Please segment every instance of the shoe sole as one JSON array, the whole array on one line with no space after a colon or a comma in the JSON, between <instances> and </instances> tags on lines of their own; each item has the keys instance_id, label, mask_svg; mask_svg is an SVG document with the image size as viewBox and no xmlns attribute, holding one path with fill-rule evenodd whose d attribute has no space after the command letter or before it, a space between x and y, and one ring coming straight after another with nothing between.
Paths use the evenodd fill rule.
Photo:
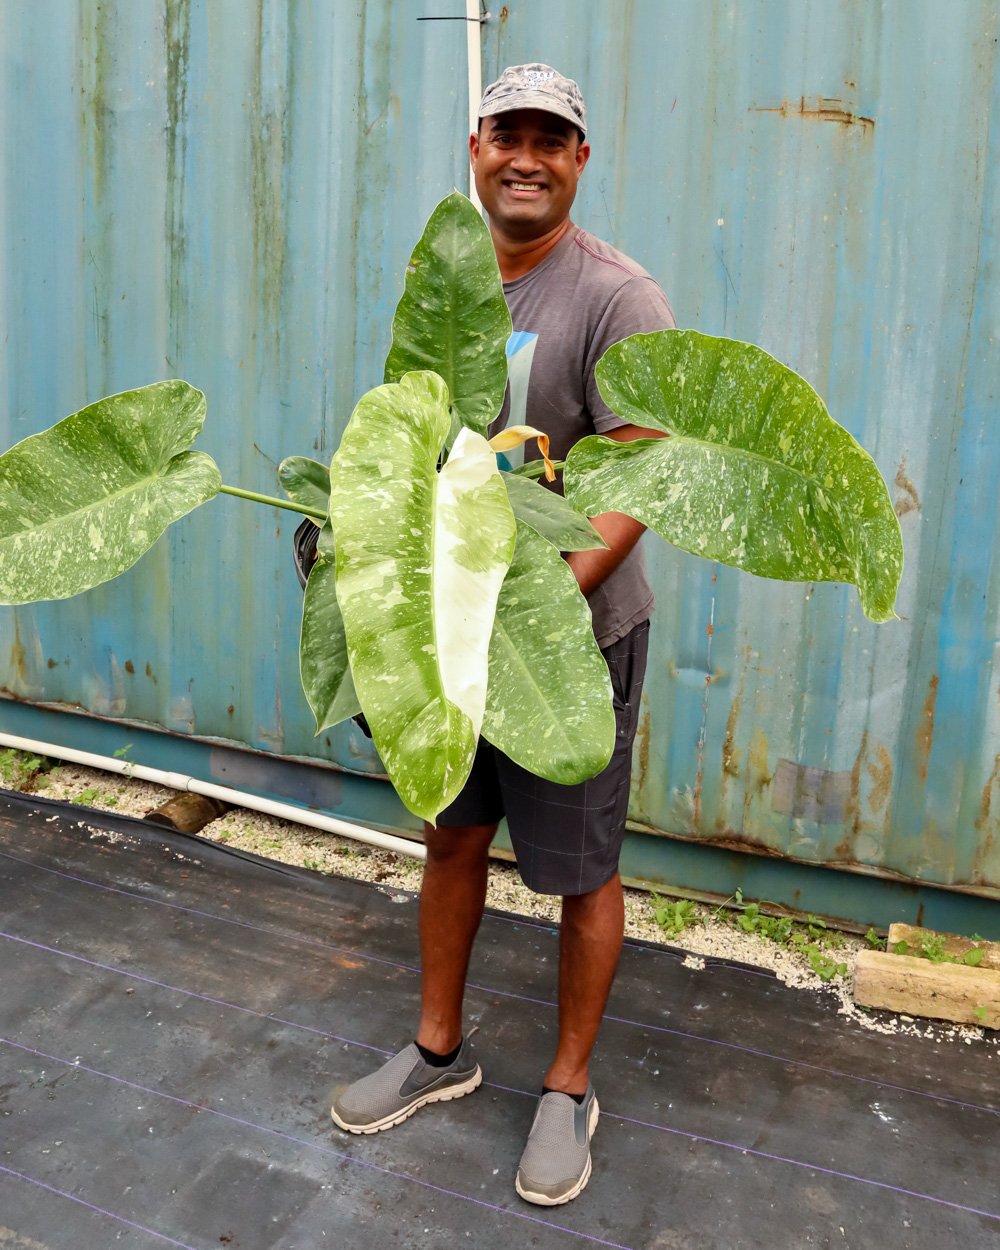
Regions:
<instances>
[{"instance_id":1,"label":"shoe sole","mask_svg":"<svg viewBox=\"0 0 1000 1250\"><path fill-rule=\"evenodd\" d=\"M357 1135L368 1135L385 1130L400 1124L422 1107L431 1103L448 1101L460 1098L476 1090L482 1082L482 1073L478 1065L473 1074L462 1083L432 1091L411 1103L401 1110L390 1114L378 1121L363 1125L350 1124L339 1117L334 1107L331 1111L332 1119L337 1126L350 1133Z\"/></svg>"},{"instance_id":2,"label":"shoe sole","mask_svg":"<svg viewBox=\"0 0 1000 1250\"><path fill-rule=\"evenodd\" d=\"M548 1206L562 1205L572 1200L580 1194L588 1184L592 1171L592 1162L589 1152L586 1165L582 1176L575 1186L561 1196L555 1197L536 1193L522 1188L519 1179L515 1179L516 1192L525 1200L537 1205ZM588 1142L592 1140L599 1117L599 1107L595 1096L588 1122Z\"/></svg>"}]
</instances>

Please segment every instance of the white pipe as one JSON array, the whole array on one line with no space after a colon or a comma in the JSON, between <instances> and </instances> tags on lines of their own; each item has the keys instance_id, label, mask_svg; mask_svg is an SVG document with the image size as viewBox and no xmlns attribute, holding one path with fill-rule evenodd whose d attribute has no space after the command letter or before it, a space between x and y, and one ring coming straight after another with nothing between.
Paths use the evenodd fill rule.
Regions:
<instances>
[{"instance_id":1,"label":"white pipe","mask_svg":"<svg viewBox=\"0 0 1000 1250\"><path fill-rule=\"evenodd\" d=\"M138 764L122 759L103 756L63 746L0 732L0 746L26 751L162 785L174 789L214 798L224 802L339 835L380 848L421 860L426 859L426 849L423 844L328 816L291 804L272 800L227 787L199 780L190 776Z\"/></svg>"},{"instance_id":2,"label":"white pipe","mask_svg":"<svg viewBox=\"0 0 1000 1250\"><path fill-rule=\"evenodd\" d=\"M481 25L480 0L466 0L467 57L468 69L469 134L476 132L478 125L478 110L482 95L481 38ZM469 198L478 211L482 212L482 205L477 193L470 164L469 173Z\"/></svg>"}]
</instances>

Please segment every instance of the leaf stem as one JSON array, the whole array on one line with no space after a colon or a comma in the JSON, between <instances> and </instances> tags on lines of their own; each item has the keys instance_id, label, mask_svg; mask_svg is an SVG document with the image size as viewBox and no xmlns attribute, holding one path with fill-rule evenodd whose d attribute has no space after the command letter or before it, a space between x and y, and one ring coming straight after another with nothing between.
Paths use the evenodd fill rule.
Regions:
<instances>
[{"instance_id":1,"label":"leaf stem","mask_svg":"<svg viewBox=\"0 0 1000 1250\"><path fill-rule=\"evenodd\" d=\"M540 459L527 462L520 467L508 471L520 476L531 478L537 478L543 475L545 471L545 461ZM564 468L565 461L561 460L550 461L554 469L558 472Z\"/></svg>"},{"instance_id":2,"label":"leaf stem","mask_svg":"<svg viewBox=\"0 0 1000 1250\"><path fill-rule=\"evenodd\" d=\"M296 512L322 523L327 520L327 513L301 504L223 484L220 488L220 492L251 501Z\"/></svg>"}]
</instances>

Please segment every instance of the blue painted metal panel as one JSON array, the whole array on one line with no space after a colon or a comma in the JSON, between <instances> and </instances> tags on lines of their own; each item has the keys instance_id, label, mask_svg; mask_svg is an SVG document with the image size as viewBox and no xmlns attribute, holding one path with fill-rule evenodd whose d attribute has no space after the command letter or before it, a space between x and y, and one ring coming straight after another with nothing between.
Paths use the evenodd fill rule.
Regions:
<instances>
[{"instance_id":1,"label":"blue painted metal panel","mask_svg":"<svg viewBox=\"0 0 1000 1250\"><path fill-rule=\"evenodd\" d=\"M907 557L897 623L872 627L845 588L764 583L647 542L659 605L631 811L636 826L691 841L978 891L1000 893L1000 569L996 560L1000 295L996 280L1000 129L999 12L991 0L944 6L930 0L666 3L662 0L514 0L484 26L484 77L517 60L548 60L579 79L587 95L593 150L575 217L640 260L665 284L682 324L756 341L810 378L837 419L873 451L897 501ZM351 6L274 0L133 0L89 6L39 0L31 6L0 6L2 143L0 322L0 446L37 430L96 396L165 376L184 375L208 392L210 417L203 441L231 483L272 491L275 463L292 452L329 456L358 393L378 380L408 249L434 202L465 179L465 31L463 21L417 23L415 8L378 0ZM293 756L315 755L365 777L380 771L366 739L344 726L314 742L295 667L299 597L288 562L288 517L224 498L188 518L130 575L75 602L0 613L0 684L10 695ZM460 0L443 0L434 13L463 15Z\"/></svg>"}]
</instances>

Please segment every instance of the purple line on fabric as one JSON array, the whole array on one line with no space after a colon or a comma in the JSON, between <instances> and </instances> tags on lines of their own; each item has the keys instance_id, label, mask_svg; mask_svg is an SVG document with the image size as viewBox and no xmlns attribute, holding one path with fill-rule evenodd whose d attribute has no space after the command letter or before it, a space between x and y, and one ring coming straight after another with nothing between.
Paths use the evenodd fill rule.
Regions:
<instances>
[{"instance_id":1,"label":"purple line on fabric","mask_svg":"<svg viewBox=\"0 0 1000 1250\"><path fill-rule=\"evenodd\" d=\"M392 1051L301 1023L290 1021L276 1015L172 985L56 948L51 947L9 934L0 932L0 937L39 950L61 956L77 962L190 997L276 1023L383 1055L392 1055ZM992 1109L939 1095L927 1094L921 1096L958 1105L971 1110L985 1111L990 1114L998 1114ZM536 1097L530 1092L484 1080L484 1086L527 1097ZM850 1078L909 1093L921 1093L899 1086L891 1086L886 1083L856 1077ZM626 1120L630 1118L610 1111L603 1111L608 1118ZM666 1127L650 1124L646 1126L668 1132L680 1132ZM818 1067L804 1063L800 1066ZM745 1148L733 1145L736 1150ZM712 1041L702 1038L697 1040Z\"/></svg>"},{"instance_id":2,"label":"purple line on fabric","mask_svg":"<svg viewBox=\"0 0 1000 1250\"><path fill-rule=\"evenodd\" d=\"M54 1187L38 1179L4 1166L0 1164L0 1173L19 1179L57 1196L78 1204L91 1211L149 1235L183 1250L197 1250L197 1249L120 1215L90 1203L83 1199Z\"/></svg>"},{"instance_id":3,"label":"purple line on fabric","mask_svg":"<svg viewBox=\"0 0 1000 1250\"><path fill-rule=\"evenodd\" d=\"M662 1125L658 1125L636 1118L625 1116L616 1116L619 1120L642 1127L658 1129L677 1136L707 1144L735 1149L745 1154L838 1178L860 1183L909 1197L921 1199L965 1213L1000 1221L1000 1213L987 1211L896 1185L783 1156L750 1147L742 1147L736 1144Z\"/></svg>"},{"instance_id":4,"label":"purple line on fabric","mask_svg":"<svg viewBox=\"0 0 1000 1250\"><path fill-rule=\"evenodd\" d=\"M0 1037L0 1043L52 1062L56 1062L153 1096L159 1097L198 1111L204 1111L228 1121L282 1138L295 1144L307 1146L349 1162L357 1163L396 1178L412 1181L440 1193L474 1202L491 1210L519 1216L620 1250L627 1248L506 1208L379 1166L324 1145L169 1094L5 1038ZM633 1117L603 1112L607 1118L752 1156L919 1199L966 1213L1000 1221L1000 1213L987 1211L903 1187L722 1140ZM526 1093L511 1087L493 1085L498 1089L515 1094Z\"/></svg>"},{"instance_id":5,"label":"purple line on fabric","mask_svg":"<svg viewBox=\"0 0 1000 1250\"><path fill-rule=\"evenodd\" d=\"M313 1026L286 1020L278 1016L180 987L57 948L52 947L0 931L0 937L28 947L63 957L105 971L202 1001L251 1015L258 1019L267 1020L349 1045L353 1045L382 1054L392 1053L382 1048L356 1041Z\"/></svg>"},{"instance_id":6,"label":"purple line on fabric","mask_svg":"<svg viewBox=\"0 0 1000 1250\"><path fill-rule=\"evenodd\" d=\"M417 965L403 963L273 927L259 925L127 890L56 869L0 850L0 857L70 881L153 905L193 915L256 932L284 938L300 944L347 954L406 971L420 972ZM558 928L552 924L498 913L491 913L493 919L510 925L527 927L558 936ZM706 956L706 968L715 971L733 971L774 981L776 977L771 972L741 966L735 969L724 963L714 962ZM686 951L655 947L625 939L627 944L634 950L665 955L679 962L686 956ZM418 897L413 891L399 890L414 899Z\"/></svg>"},{"instance_id":7,"label":"purple line on fabric","mask_svg":"<svg viewBox=\"0 0 1000 1250\"><path fill-rule=\"evenodd\" d=\"M43 872L93 888L123 896L146 904L165 908L271 936L284 938L299 944L365 959L404 971L419 972L418 966L388 959L273 927L263 926L141 894L54 869L6 852L0 852L0 858L6 858Z\"/></svg>"},{"instance_id":8,"label":"purple line on fabric","mask_svg":"<svg viewBox=\"0 0 1000 1250\"><path fill-rule=\"evenodd\" d=\"M271 1135L299 1146L303 1146L395 1179L413 1183L441 1195L460 1199L495 1213L527 1221L614 1250L634 1250L629 1247L522 1212L444 1187L403 1172L393 1170L335 1149L324 1144L229 1114L193 1101L98 1070L5 1038L0 1037L0 1043L50 1062L56 1062L140 1092L167 1100L200 1113L206 1113L232 1123ZM184 1245L179 1242L172 1242L179 1247ZM191 1246L182 1250L195 1250Z\"/></svg>"},{"instance_id":9,"label":"purple line on fabric","mask_svg":"<svg viewBox=\"0 0 1000 1250\"><path fill-rule=\"evenodd\" d=\"M741 1044L708 1037L660 1025L605 1014L602 1018L611 1022L706 1044L860 1083L1000 1116L1000 1109L936 1093L847 1072L802 1060L783 1056ZM58 954L98 968L162 988L243 1012L290 1027L297 1028L350 1045L354 1045L383 1054L392 1054L390 1051L274 1015L222 1000L67 952L0 931L0 937L48 952ZM503 997L521 1002L553 1008L557 1005L549 1001L491 987L468 981L467 987L485 994ZM339 947L328 947L332 950L365 958L363 954ZM198 913L230 923L243 924L205 913ZM391 965L405 969L408 965Z\"/></svg>"}]
</instances>

